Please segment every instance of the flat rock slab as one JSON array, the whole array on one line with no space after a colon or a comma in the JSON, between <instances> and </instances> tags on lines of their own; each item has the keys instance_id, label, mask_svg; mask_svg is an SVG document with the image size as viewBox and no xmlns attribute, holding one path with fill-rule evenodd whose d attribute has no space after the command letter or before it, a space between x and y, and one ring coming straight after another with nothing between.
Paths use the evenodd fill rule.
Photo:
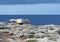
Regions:
<instances>
[{"instance_id":1,"label":"flat rock slab","mask_svg":"<svg viewBox=\"0 0 60 42\"><path fill-rule=\"evenodd\" d=\"M0 39L7 39L12 37L12 36L6 33L0 33Z\"/></svg>"}]
</instances>

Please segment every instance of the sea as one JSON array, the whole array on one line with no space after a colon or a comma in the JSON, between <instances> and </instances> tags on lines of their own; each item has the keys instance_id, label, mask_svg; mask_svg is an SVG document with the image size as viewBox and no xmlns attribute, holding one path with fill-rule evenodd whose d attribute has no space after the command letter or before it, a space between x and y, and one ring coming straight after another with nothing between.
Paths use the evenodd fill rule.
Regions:
<instances>
[{"instance_id":1,"label":"sea","mask_svg":"<svg viewBox=\"0 0 60 42\"><path fill-rule=\"evenodd\" d=\"M9 19L19 19L17 18L29 19L30 23L30 24L35 25L42 25L51 24L60 25L60 15L0 15L0 22L9 22Z\"/></svg>"}]
</instances>

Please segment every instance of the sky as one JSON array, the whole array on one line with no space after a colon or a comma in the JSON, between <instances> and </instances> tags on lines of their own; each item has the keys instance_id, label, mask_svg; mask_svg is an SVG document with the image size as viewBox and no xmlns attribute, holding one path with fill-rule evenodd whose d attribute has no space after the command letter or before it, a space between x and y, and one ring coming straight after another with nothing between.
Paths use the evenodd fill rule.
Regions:
<instances>
[{"instance_id":1,"label":"sky","mask_svg":"<svg viewBox=\"0 0 60 42\"><path fill-rule=\"evenodd\" d=\"M16 15L14 14L20 15L18 14L23 15L29 14L27 15L46 15L44 14L53 15L58 15L56 14L60 15L60 3L40 3L42 4L39 3L37 4L16 4L8 5L10 4L6 5L0 5L0 15L8 15L6 14L12 15Z\"/></svg>"},{"instance_id":2,"label":"sky","mask_svg":"<svg viewBox=\"0 0 60 42\"><path fill-rule=\"evenodd\" d=\"M21 15L26 14L32 14L30 15L39 14L37 15L42 14L60 14L60 4L34 4L30 5L0 5L0 14L12 14L10 15L15 14L23 14Z\"/></svg>"}]
</instances>

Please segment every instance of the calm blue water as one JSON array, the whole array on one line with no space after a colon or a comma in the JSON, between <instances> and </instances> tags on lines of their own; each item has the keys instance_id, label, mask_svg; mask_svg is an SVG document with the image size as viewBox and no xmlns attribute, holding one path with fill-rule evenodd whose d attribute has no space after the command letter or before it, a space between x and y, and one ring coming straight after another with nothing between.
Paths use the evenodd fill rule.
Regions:
<instances>
[{"instance_id":1,"label":"calm blue water","mask_svg":"<svg viewBox=\"0 0 60 42\"><path fill-rule=\"evenodd\" d=\"M8 22L9 19L14 18L14 19L19 18L25 18L23 19L28 18L29 19L31 24L35 25L39 25L40 23L40 25L47 24L58 24L59 26L60 22L60 15L0 15L0 21L3 21Z\"/></svg>"}]
</instances>

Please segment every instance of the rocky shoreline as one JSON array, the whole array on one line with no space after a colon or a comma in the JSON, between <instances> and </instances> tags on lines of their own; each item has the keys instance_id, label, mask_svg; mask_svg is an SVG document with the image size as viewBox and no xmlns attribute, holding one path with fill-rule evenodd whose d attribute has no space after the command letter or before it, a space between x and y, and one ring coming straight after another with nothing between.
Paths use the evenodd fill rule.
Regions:
<instances>
[{"instance_id":1,"label":"rocky shoreline","mask_svg":"<svg viewBox=\"0 0 60 42\"><path fill-rule=\"evenodd\" d=\"M10 23L4 22L0 22L0 41L3 42L27 42L29 40L36 40L36 42L41 42L39 41L44 42L60 42L60 25L56 25L52 24L48 25L32 25L28 23L28 20L16 19L14 21L13 19ZM23 22L22 23L22 21L23 21Z\"/></svg>"}]
</instances>

